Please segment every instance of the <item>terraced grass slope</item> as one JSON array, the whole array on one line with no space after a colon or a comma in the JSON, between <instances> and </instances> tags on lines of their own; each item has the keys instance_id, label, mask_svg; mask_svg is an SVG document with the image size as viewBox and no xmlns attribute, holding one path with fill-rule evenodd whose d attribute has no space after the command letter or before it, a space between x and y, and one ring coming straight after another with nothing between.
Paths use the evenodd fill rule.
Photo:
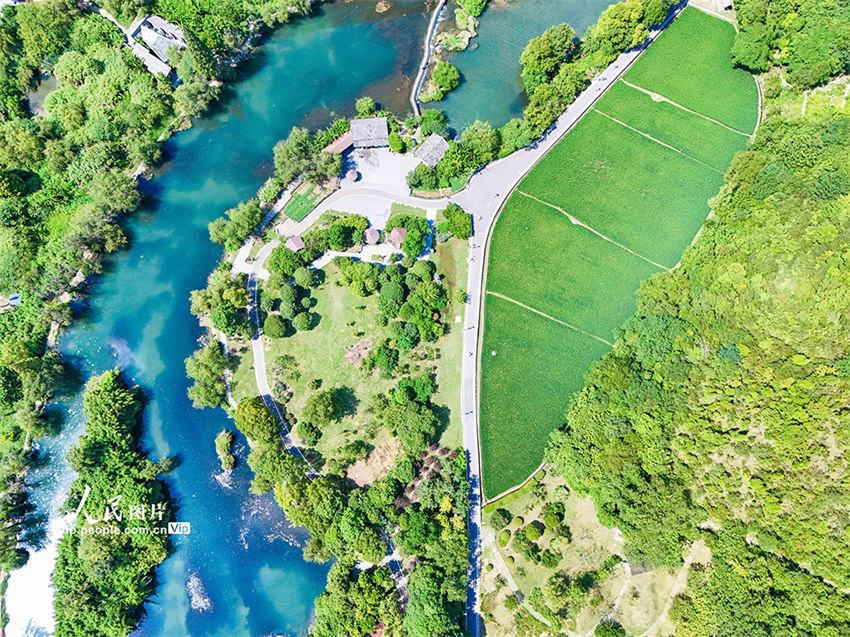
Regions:
<instances>
[{"instance_id":1,"label":"terraced grass slope","mask_svg":"<svg viewBox=\"0 0 850 637\"><path fill-rule=\"evenodd\" d=\"M541 462L549 433L560 424L571 395L582 386L584 373L606 351L620 325L635 311L635 293L642 279L675 265L709 212L708 199L717 192L732 156L745 147L751 133L757 120L758 95L752 76L732 67L730 49L734 33L732 25L688 7L666 30L614 88L556 145L519 185L502 210L490 242L481 369L481 434L484 494L489 499L522 482Z\"/></svg>"}]
</instances>

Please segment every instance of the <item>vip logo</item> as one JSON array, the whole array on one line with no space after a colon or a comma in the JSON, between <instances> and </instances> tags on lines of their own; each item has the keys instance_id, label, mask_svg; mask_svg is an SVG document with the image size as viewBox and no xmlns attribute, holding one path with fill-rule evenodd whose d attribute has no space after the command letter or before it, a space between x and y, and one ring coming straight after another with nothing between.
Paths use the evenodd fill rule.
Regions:
<instances>
[{"instance_id":1,"label":"vip logo","mask_svg":"<svg viewBox=\"0 0 850 637\"><path fill-rule=\"evenodd\" d=\"M169 522L167 526L168 534L191 534L191 528L190 523L186 522Z\"/></svg>"}]
</instances>

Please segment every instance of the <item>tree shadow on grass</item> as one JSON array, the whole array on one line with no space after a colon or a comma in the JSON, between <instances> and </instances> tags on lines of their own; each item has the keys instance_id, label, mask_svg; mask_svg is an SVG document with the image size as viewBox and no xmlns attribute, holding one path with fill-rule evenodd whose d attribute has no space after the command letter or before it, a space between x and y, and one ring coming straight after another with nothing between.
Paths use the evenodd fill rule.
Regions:
<instances>
[{"instance_id":1,"label":"tree shadow on grass","mask_svg":"<svg viewBox=\"0 0 850 637\"><path fill-rule=\"evenodd\" d=\"M356 414L360 401L352 389L343 385L335 390L335 400L337 403L339 411L339 417L352 416Z\"/></svg>"},{"instance_id":2,"label":"tree shadow on grass","mask_svg":"<svg viewBox=\"0 0 850 637\"><path fill-rule=\"evenodd\" d=\"M435 440L439 440L448 428L451 422L451 410L448 406L440 405L431 405L431 408L438 420L438 424L435 436Z\"/></svg>"}]
</instances>

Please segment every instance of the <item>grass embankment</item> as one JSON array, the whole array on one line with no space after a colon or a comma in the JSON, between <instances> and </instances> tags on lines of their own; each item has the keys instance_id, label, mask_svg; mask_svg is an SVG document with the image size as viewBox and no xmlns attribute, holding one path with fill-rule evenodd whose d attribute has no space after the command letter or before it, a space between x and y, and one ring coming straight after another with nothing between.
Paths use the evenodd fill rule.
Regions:
<instances>
[{"instance_id":1,"label":"grass embankment","mask_svg":"<svg viewBox=\"0 0 850 637\"><path fill-rule=\"evenodd\" d=\"M329 188L318 186L312 183L304 182L295 192L290 200L284 207L282 212L287 217L295 221L301 221L324 199L333 192Z\"/></svg>"},{"instance_id":2,"label":"grass embankment","mask_svg":"<svg viewBox=\"0 0 850 637\"><path fill-rule=\"evenodd\" d=\"M756 124L758 95L751 75L732 67L729 49L735 33L731 25L688 8L629 70L627 80L706 116L702 117L620 82L531 171L505 205L491 239L486 290L509 297L557 321L488 293L486 300L481 369L481 440L485 497L492 498L522 481L540 464L549 433L562 422L570 397L583 384L583 375L609 346L556 321L564 322L605 341L613 341L617 329L635 310L635 292L643 278L675 265L709 212L708 200L720 189L724 171L735 152L746 148L748 137L728 129L734 127L749 133Z\"/></svg>"},{"instance_id":3,"label":"grass embankment","mask_svg":"<svg viewBox=\"0 0 850 637\"><path fill-rule=\"evenodd\" d=\"M424 208L392 202L391 205L391 215L400 214L405 214L423 218L426 218L427 214L426 210Z\"/></svg>"}]
</instances>

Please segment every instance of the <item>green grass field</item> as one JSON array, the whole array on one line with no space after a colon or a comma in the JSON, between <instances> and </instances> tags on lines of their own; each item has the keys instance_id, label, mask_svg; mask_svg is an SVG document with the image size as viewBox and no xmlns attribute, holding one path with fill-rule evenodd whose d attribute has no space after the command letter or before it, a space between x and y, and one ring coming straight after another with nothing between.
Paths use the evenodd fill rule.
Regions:
<instances>
[{"instance_id":1,"label":"green grass field","mask_svg":"<svg viewBox=\"0 0 850 637\"><path fill-rule=\"evenodd\" d=\"M407 214L422 218L426 218L426 211L424 208L407 205L396 202L391 202L391 214Z\"/></svg>"},{"instance_id":2,"label":"green grass field","mask_svg":"<svg viewBox=\"0 0 850 637\"><path fill-rule=\"evenodd\" d=\"M755 81L749 73L733 66L731 51L736 32L731 24L692 8L686 8L667 30L663 32L624 76L627 81L663 96L685 107L715 119L744 133L752 133L756 126L758 115L754 105L758 103L758 94Z\"/></svg>"},{"instance_id":3,"label":"green grass field","mask_svg":"<svg viewBox=\"0 0 850 637\"><path fill-rule=\"evenodd\" d=\"M480 419L484 494L489 499L522 482L540 463L551 431L563 422L564 411L590 367L608 348L605 343L556 322L562 321L609 342L635 308L635 293L641 281L664 267L674 267L709 212L708 200L718 192L732 155L745 148L749 138L714 122L619 83L553 148L523 180L502 211L491 238L486 286L485 311L481 369ZM688 8L649 49L626 76L630 81L732 127L749 133L756 124L758 98L754 82L748 74L732 68L729 50L735 32L729 24ZM558 320L554 321L494 295L501 294ZM559 208L593 230L573 224Z\"/></svg>"},{"instance_id":4,"label":"green grass field","mask_svg":"<svg viewBox=\"0 0 850 637\"><path fill-rule=\"evenodd\" d=\"M499 258L493 259L488 272L487 290L502 294L611 342L615 330L635 311L635 291L642 280L661 269L600 238L584 228L572 224L568 217L552 208L515 192L499 217L491 244L491 253Z\"/></svg>"},{"instance_id":5,"label":"green grass field","mask_svg":"<svg viewBox=\"0 0 850 637\"><path fill-rule=\"evenodd\" d=\"M582 387L584 374L593 362L601 357L609 347L602 343L498 297L488 295L485 301L485 322L481 366L481 440L484 490L487 497L492 497L521 482L540 464L550 431L563 421L570 396Z\"/></svg>"},{"instance_id":6,"label":"green grass field","mask_svg":"<svg viewBox=\"0 0 850 637\"><path fill-rule=\"evenodd\" d=\"M708 199L716 194L723 180L721 173L643 136L595 112L590 112L560 141L519 185L520 190L561 208L601 233L649 259L667 267L674 266L709 212Z\"/></svg>"},{"instance_id":7,"label":"green grass field","mask_svg":"<svg viewBox=\"0 0 850 637\"><path fill-rule=\"evenodd\" d=\"M722 171L730 164L734 154L744 149L748 141L748 137L724 127L710 120L695 116L667 102L656 102L649 95L618 81L595 106L597 110L618 120Z\"/></svg>"}]
</instances>

